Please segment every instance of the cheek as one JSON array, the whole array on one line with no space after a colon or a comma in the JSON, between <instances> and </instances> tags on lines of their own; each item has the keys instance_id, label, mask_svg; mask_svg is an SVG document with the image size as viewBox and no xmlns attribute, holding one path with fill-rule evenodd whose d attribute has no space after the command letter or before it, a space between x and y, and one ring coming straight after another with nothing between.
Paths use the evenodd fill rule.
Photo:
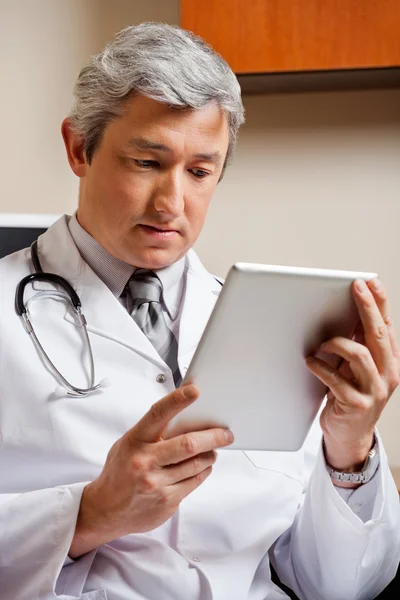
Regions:
<instances>
[{"instance_id":1,"label":"cheek","mask_svg":"<svg viewBox=\"0 0 400 600\"><path fill-rule=\"evenodd\" d=\"M125 220L129 214L130 219L145 212L148 195L148 191L145 182L126 173L111 170L108 172L105 170L100 173L96 183L97 196L96 201L103 203L103 208L109 215L112 220L116 221Z\"/></svg>"},{"instance_id":2,"label":"cheek","mask_svg":"<svg viewBox=\"0 0 400 600\"><path fill-rule=\"evenodd\" d=\"M193 232L198 234L204 223L207 214L211 199L211 194L204 197L199 197L190 200L185 203L185 214Z\"/></svg>"}]
</instances>

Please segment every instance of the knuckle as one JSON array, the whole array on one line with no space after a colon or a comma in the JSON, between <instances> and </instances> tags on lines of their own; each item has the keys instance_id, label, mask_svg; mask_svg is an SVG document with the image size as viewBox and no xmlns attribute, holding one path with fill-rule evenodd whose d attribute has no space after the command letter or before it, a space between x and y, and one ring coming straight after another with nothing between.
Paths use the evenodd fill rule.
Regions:
<instances>
[{"instance_id":1,"label":"knuckle","mask_svg":"<svg viewBox=\"0 0 400 600\"><path fill-rule=\"evenodd\" d=\"M183 496L180 494L176 494L175 492L175 494L168 497L167 502L169 510L170 510L171 516L175 514L179 508L179 506L182 500L183 500Z\"/></svg>"},{"instance_id":2,"label":"knuckle","mask_svg":"<svg viewBox=\"0 0 400 600\"><path fill-rule=\"evenodd\" d=\"M357 357L363 361L364 362L365 362L369 359L370 355L370 353L367 347L361 344L358 344L357 352L355 353L355 357Z\"/></svg>"},{"instance_id":3,"label":"knuckle","mask_svg":"<svg viewBox=\"0 0 400 600\"><path fill-rule=\"evenodd\" d=\"M389 377L389 385L392 390L396 389L400 382L400 375L398 371L396 370L392 372Z\"/></svg>"},{"instance_id":4,"label":"knuckle","mask_svg":"<svg viewBox=\"0 0 400 600\"><path fill-rule=\"evenodd\" d=\"M140 473L147 472L149 468L149 462L147 458L143 455L138 455L131 458L131 470L136 473Z\"/></svg>"},{"instance_id":5,"label":"knuckle","mask_svg":"<svg viewBox=\"0 0 400 600\"><path fill-rule=\"evenodd\" d=\"M197 456L192 459L192 465L193 473L196 474L200 472L202 468L202 464L201 459Z\"/></svg>"},{"instance_id":6,"label":"knuckle","mask_svg":"<svg viewBox=\"0 0 400 600\"><path fill-rule=\"evenodd\" d=\"M384 317L384 321L387 328L392 328L393 326L393 320L391 316L389 315L385 315Z\"/></svg>"},{"instance_id":7,"label":"knuckle","mask_svg":"<svg viewBox=\"0 0 400 600\"><path fill-rule=\"evenodd\" d=\"M175 409L181 405L184 397L180 387L174 391L168 396L169 403L172 408Z\"/></svg>"},{"instance_id":8,"label":"knuckle","mask_svg":"<svg viewBox=\"0 0 400 600\"><path fill-rule=\"evenodd\" d=\"M191 454L197 454L198 445L198 441L196 437L192 434L185 434L182 440L183 449L186 453Z\"/></svg>"},{"instance_id":9,"label":"knuckle","mask_svg":"<svg viewBox=\"0 0 400 600\"><path fill-rule=\"evenodd\" d=\"M164 412L163 404L160 402L156 402L156 403L152 405L149 411L149 414L152 420L157 422L161 420L162 420L165 410Z\"/></svg>"},{"instance_id":10,"label":"knuckle","mask_svg":"<svg viewBox=\"0 0 400 600\"><path fill-rule=\"evenodd\" d=\"M117 440L111 447L107 455L107 460L111 460L119 453L120 443L121 443L120 440Z\"/></svg>"},{"instance_id":11,"label":"knuckle","mask_svg":"<svg viewBox=\"0 0 400 600\"><path fill-rule=\"evenodd\" d=\"M194 476L194 480L197 487L198 486L203 482L205 478L204 471L200 473L199 473Z\"/></svg>"},{"instance_id":12,"label":"knuckle","mask_svg":"<svg viewBox=\"0 0 400 600\"><path fill-rule=\"evenodd\" d=\"M335 386L341 381L341 377L338 371L332 370L334 371L330 371L328 377L329 380L331 385Z\"/></svg>"},{"instance_id":13,"label":"knuckle","mask_svg":"<svg viewBox=\"0 0 400 600\"><path fill-rule=\"evenodd\" d=\"M160 505L164 506L170 506L171 504L171 498L169 494L165 488L164 488L159 491L159 501Z\"/></svg>"},{"instance_id":14,"label":"knuckle","mask_svg":"<svg viewBox=\"0 0 400 600\"><path fill-rule=\"evenodd\" d=\"M380 287L380 289L375 291L376 296L378 297L380 301L385 302L388 298L386 291L383 287Z\"/></svg>"},{"instance_id":15,"label":"knuckle","mask_svg":"<svg viewBox=\"0 0 400 600\"><path fill-rule=\"evenodd\" d=\"M147 494L151 494L157 491L157 485L154 479L149 474L145 474L141 479L141 488L143 492Z\"/></svg>"},{"instance_id":16,"label":"knuckle","mask_svg":"<svg viewBox=\"0 0 400 600\"><path fill-rule=\"evenodd\" d=\"M146 454L143 459L143 461L145 465L146 470L151 471L153 471L158 465L158 461L156 456L152 453L146 453Z\"/></svg>"},{"instance_id":17,"label":"knuckle","mask_svg":"<svg viewBox=\"0 0 400 600\"><path fill-rule=\"evenodd\" d=\"M387 337L388 333L388 331L386 325L380 325L376 327L375 332L375 337L379 340L383 340Z\"/></svg>"},{"instance_id":18,"label":"knuckle","mask_svg":"<svg viewBox=\"0 0 400 600\"><path fill-rule=\"evenodd\" d=\"M375 300L371 293L370 295L365 295L363 300L364 304L364 307L367 311L372 312L375 304Z\"/></svg>"},{"instance_id":19,"label":"knuckle","mask_svg":"<svg viewBox=\"0 0 400 600\"><path fill-rule=\"evenodd\" d=\"M393 383L396 388L400 383L400 373L396 371L394 375L393 376Z\"/></svg>"},{"instance_id":20,"label":"knuckle","mask_svg":"<svg viewBox=\"0 0 400 600\"><path fill-rule=\"evenodd\" d=\"M352 404L355 410L360 411L358 412L363 412L367 411L370 407L370 401L366 398L363 396L359 396L353 400Z\"/></svg>"},{"instance_id":21,"label":"knuckle","mask_svg":"<svg viewBox=\"0 0 400 600\"><path fill-rule=\"evenodd\" d=\"M388 399L388 394L386 390L385 391L381 391L381 392L377 394L377 403L379 406L383 405L383 407L386 403Z\"/></svg>"},{"instance_id":22,"label":"knuckle","mask_svg":"<svg viewBox=\"0 0 400 600\"><path fill-rule=\"evenodd\" d=\"M388 396L388 389L387 391L385 384L384 386L382 382L378 385L375 396L375 400L378 405L385 404L387 400Z\"/></svg>"}]
</instances>

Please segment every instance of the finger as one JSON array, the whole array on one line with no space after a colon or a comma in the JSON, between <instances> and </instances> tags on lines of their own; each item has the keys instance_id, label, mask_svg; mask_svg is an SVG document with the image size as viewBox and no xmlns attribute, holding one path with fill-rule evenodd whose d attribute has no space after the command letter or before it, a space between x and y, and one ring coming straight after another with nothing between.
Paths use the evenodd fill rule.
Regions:
<instances>
[{"instance_id":1,"label":"finger","mask_svg":"<svg viewBox=\"0 0 400 600\"><path fill-rule=\"evenodd\" d=\"M354 374L347 361L341 357L335 369L340 372L347 380L351 382L354 378ZM365 341L362 323L361 320L359 320L350 338L358 343L365 345ZM318 357L323 359L325 357Z\"/></svg>"},{"instance_id":2,"label":"finger","mask_svg":"<svg viewBox=\"0 0 400 600\"><path fill-rule=\"evenodd\" d=\"M354 379L354 374L351 369L348 362L341 357L340 360L336 368L339 372L345 376L345 378L351 381ZM359 320L355 329L351 337L351 339L360 344L365 345L365 338L362 324L361 320Z\"/></svg>"},{"instance_id":3,"label":"finger","mask_svg":"<svg viewBox=\"0 0 400 600\"><path fill-rule=\"evenodd\" d=\"M195 401L199 396L199 391L194 385L187 385L175 390L154 404L151 408L133 428L129 431L127 435L135 440L139 440L143 442L153 442L159 440L164 430L168 425L171 419Z\"/></svg>"},{"instance_id":4,"label":"finger","mask_svg":"<svg viewBox=\"0 0 400 600\"><path fill-rule=\"evenodd\" d=\"M171 485L195 476L214 464L217 457L216 451L209 451L175 465L163 468L160 472L164 485Z\"/></svg>"},{"instance_id":5,"label":"finger","mask_svg":"<svg viewBox=\"0 0 400 600\"><path fill-rule=\"evenodd\" d=\"M391 315L390 307L386 291L382 284L378 278L368 281L368 286L372 293L375 299L375 301L379 309L387 328L391 345L393 355L400 361L400 349L397 340L395 327Z\"/></svg>"},{"instance_id":6,"label":"finger","mask_svg":"<svg viewBox=\"0 0 400 600\"><path fill-rule=\"evenodd\" d=\"M342 363L348 368L344 367L338 371L349 381L354 379L359 389L368 393L373 393L381 382L381 377L373 360L370 352L368 348L352 340L342 337L337 337L329 340L321 345L320 349L324 352L337 355L344 359L347 363ZM349 372L348 367L351 367Z\"/></svg>"},{"instance_id":7,"label":"finger","mask_svg":"<svg viewBox=\"0 0 400 600\"><path fill-rule=\"evenodd\" d=\"M178 497L180 501L186 497L203 483L212 472L212 465L200 473L183 481L181 481L171 486L171 488Z\"/></svg>"},{"instance_id":8,"label":"finger","mask_svg":"<svg viewBox=\"0 0 400 600\"><path fill-rule=\"evenodd\" d=\"M186 433L171 439L157 443L156 455L158 466L162 467L167 465L176 464L191 458L199 454L230 445L234 439L233 434L227 429L217 428L202 431Z\"/></svg>"},{"instance_id":9,"label":"finger","mask_svg":"<svg viewBox=\"0 0 400 600\"><path fill-rule=\"evenodd\" d=\"M335 397L337 401L341 404L344 410L348 410L354 406L358 406L364 402L364 397L342 374L335 370L320 359L313 357L307 357L306 363L311 372L326 385Z\"/></svg>"},{"instance_id":10,"label":"finger","mask_svg":"<svg viewBox=\"0 0 400 600\"><path fill-rule=\"evenodd\" d=\"M387 376L392 369L393 357L388 331L374 297L366 283L361 280L356 280L353 285L353 294L363 326L366 344L370 351L379 372L383 375Z\"/></svg>"}]
</instances>

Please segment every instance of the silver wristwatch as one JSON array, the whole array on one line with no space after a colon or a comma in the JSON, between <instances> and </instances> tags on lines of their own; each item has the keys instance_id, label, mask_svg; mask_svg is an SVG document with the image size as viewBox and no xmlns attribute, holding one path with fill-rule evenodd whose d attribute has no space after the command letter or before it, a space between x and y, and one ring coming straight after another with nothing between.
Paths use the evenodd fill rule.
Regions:
<instances>
[{"instance_id":1,"label":"silver wristwatch","mask_svg":"<svg viewBox=\"0 0 400 600\"><path fill-rule=\"evenodd\" d=\"M379 465L379 448L376 436L374 435L375 442L373 447L368 454L361 471L359 472L349 473L337 471L328 464L325 465L331 478L335 480L343 482L364 484L371 480Z\"/></svg>"}]
</instances>

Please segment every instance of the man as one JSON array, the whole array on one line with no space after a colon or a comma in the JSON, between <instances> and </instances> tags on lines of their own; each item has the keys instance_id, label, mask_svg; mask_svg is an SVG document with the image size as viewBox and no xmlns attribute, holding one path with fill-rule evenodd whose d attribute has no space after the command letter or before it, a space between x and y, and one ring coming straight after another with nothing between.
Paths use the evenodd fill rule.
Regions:
<instances>
[{"instance_id":1,"label":"man","mask_svg":"<svg viewBox=\"0 0 400 600\"><path fill-rule=\"evenodd\" d=\"M324 441L316 430L299 453L247 453L225 449L233 440L233 432L219 429L181 434L169 439L164 433L171 418L197 399L200 390L180 384L222 285L205 270L191 249L202 228L212 194L232 154L243 113L238 82L226 63L198 38L177 28L156 23L126 28L80 72L75 90L75 106L61 126L69 163L80 182L78 214L60 219L38 242L38 254L43 270L66 278L79 295L88 325L99 389L89 395L67 394L72 385L87 389L90 370L89 354L64 293L45 281L35 281L24 297L41 343L66 382L44 361L14 310L15 289L21 279L33 271L31 250L24 250L0 261L1 300L0 393L1 420L0 597L9 600L51 599L122 600L270 600L286 597L270 580L270 558L282 579L302 599L371 599L393 578L399 559L399 502L375 424L399 380L399 351L385 293L378 280L352 290L363 324L355 340L333 339L323 349L345 359L339 373L315 358L308 366L330 389L321 420ZM367 484L347 484L329 477L329 464L335 471L369 472ZM365 466L372 447L377 458Z\"/></svg>"}]
</instances>

